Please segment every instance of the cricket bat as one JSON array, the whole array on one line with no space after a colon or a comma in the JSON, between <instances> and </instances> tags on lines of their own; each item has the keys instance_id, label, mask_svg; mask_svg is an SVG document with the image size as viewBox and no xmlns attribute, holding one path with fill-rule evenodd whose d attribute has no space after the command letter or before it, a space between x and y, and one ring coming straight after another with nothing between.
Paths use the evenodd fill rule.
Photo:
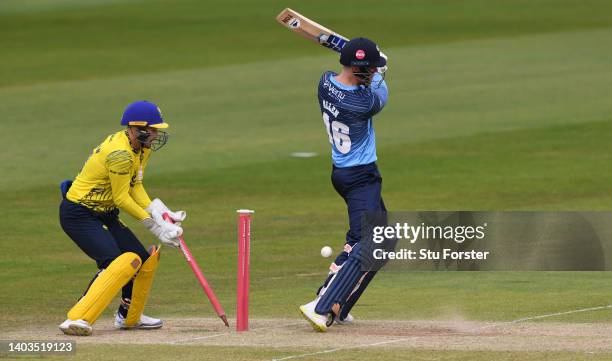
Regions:
<instances>
[{"instance_id":1,"label":"cricket bat","mask_svg":"<svg viewBox=\"0 0 612 361\"><path fill-rule=\"evenodd\" d=\"M322 46L333 50L339 52L349 40L343 36L338 34L327 28L309 19L295 11L289 8L286 8L276 17L277 21L282 25L286 27L290 30Z\"/></svg>"},{"instance_id":2,"label":"cricket bat","mask_svg":"<svg viewBox=\"0 0 612 361\"><path fill-rule=\"evenodd\" d=\"M345 37L327 28L289 8L286 8L277 15L276 20L282 25L301 36L322 46L338 52L342 49L349 40ZM384 73L388 67L379 68L379 72ZM388 58L385 54L381 52L381 57Z\"/></svg>"}]
</instances>

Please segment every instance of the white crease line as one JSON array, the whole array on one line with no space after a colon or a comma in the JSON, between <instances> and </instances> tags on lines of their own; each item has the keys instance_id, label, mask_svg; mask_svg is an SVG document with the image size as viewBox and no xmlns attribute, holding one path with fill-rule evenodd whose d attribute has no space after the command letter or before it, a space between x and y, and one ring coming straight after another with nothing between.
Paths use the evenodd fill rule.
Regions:
<instances>
[{"instance_id":1,"label":"white crease line","mask_svg":"<svg viewBox=\"0 0 612 361\"><path fill-rule=\"evenodd\" d=\"M555 313L522 318L514 320L491 325L483 326L471 329L470 331L480 330L490 328L532 320L547 318L564 315L606 309L612 308L612 305L605 305L596 307L586 308L568 311ZM272 361L280 361L318 355L327 353L331 353L342 350L348 350L358 348L364 348L388 344L400 342L421 337L423 336L414 336L412 337L407 337L393 340L383 341L375 343L363 345L359 345L332 349L317 352L294 355L276 359L272 359Z\"/></svg>"},{"instance_id":2,"label":"white crease line","mask_svg":"<svg viewBox=\"0 0 612 361\"><path fill-rule=\"evenodd\" d=\"M288 356L283 358L276 359L272 359L272 361L277 361L293 359L309 356L319 355L321 354L330 353L342 350L348 350L358 348L363 348L382 345L404 341L413 338L417 338L421 336L411 337L393 340L383 341L375 343L364 345L358 345L346 347L327 350L311 353Z\"/></svg>"},{"instance_id":3,"label":"white crease line","mask_svg":"<svg viewBox=\"0 0 612 361\"><path fill-rule=\"evenodd\" d=\"M212 338L229 335L237 334L237 332L226 332L222 333L196 337L184 339L165 342L165 344L174 344L189 343L194 341ZM295 323L284 324L270 327L262 327L250 329L249 332L254 332L262 330L266 330L277 329L285 327L295 326L298 325L303 324L303 322Z\"/></svg>"},{"instance_id":4,"label":"white crease line","mask_svg":"<svg viewBox=\"0 0 612 361\"><path fill-rule=\"evenodd\" d=\"M571 314L585 312L593 311L612 308L612 305L605 305L607 306L602 306L587 308L580 309L568 311L555 313L523 318L491 325L483 326L472 329L473 330L479 330L496 327L509 324L514 324L526 321L547 318L558 316Z\"/></svg>"},{"instance_id":5,"label":"white crease line","mask_svg":"<svg viewBox=\"0 0 612 361\"><path fill-rule=\"evenodd\" d=\"M192 342L196 340L200 340L204 339L213 338L231 334L228 332L224 333L216 334L211 335L203 336L192 338L180 340L170 341L171 342L166 342L166 344L175 344Z\"/></svg>"}]
</instances>

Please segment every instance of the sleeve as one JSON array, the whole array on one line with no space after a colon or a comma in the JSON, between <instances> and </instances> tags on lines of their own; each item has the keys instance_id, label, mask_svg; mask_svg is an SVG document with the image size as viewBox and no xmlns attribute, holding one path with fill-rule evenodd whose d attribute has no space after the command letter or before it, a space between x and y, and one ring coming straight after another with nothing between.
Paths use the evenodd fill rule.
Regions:
<instances>
[{"instance_id":1,"label":"sleeve","mask_svg":"<svg viewBox=\"0 0 612 361\"><path fill-rule=\"evenodd\" d=\"M150 150L144 150L145 156L141 164L141 166L135 178L133 187L131 188L129 193L131 197L135 200L138 205L145 209L148 207L151 202L151 200L143 185L144 171L148 162L150 154Z\"/></svg>"},{"instance_id":2,"label":"sleeve","mask_svg":"<svg viewBox=\"0 0 612 361\"><path fill-rule=\"evenodd\" d=\"M108 170L113 198L115 205L140 221L149 218L149 214L138 204L135 201L129 194L131 177L130 173L133 163L131 155L126 150L117 150L109 154L106 159L106 167Z\"/></svg>"},{"instance_id":3,"label":"sleeve","mask_svg":"<svg viewBox=\"0 0 612 361\"><path fill-rule=\"evenodd\" d=\"M372 116L378 113L383 109L387 102L388 98L388 89L386 83L383 78L381 74L376 73L373 78L371 87L373 98L373 104L370 113Z\"/></svg>"},{"instance_id":4,"label":"sleeve","mask_svg":"<svg viewBox=\"0 0 612 361\"><path fill-rule=\"evenodd\" d=\"M139 206L144 209L150 205L151 201L151 200L142 183L136 183L131 189L129 193L130 195Z\"/></svg>"}]
</instances>

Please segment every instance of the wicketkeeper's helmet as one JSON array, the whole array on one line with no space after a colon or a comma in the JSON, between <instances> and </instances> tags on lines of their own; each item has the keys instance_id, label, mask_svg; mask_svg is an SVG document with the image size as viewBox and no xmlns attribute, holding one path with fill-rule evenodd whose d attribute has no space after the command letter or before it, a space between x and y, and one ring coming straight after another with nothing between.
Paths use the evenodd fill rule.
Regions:
<instances>
[{"instance_id":1,"label":"wicketkeeper's helmet","mask_svg":"<svg viewBox=\"0 0 612 361\"><path fill-rule=\"evenodd\" d=\"M131 103L124 111L121 121L121 125L128 126L147 126L162 129L168 128L169 125L163 121L161 110L156 104L144 100Z\"/></svg>"},{"instance_id":2,"label":"wicketkeeper's helmet","mask_svg":"<svg viewBox=\"0 0 612 361\"><path fill-rule=\"evenodd\" d=\"M168 128L169 125L163 121L162 115L161 111L157 105L147 101L144 100L131 103L124 111L121 121L121 125L128 126L137 127L138 131L137 138L143 147L150 148L155 151L159 149L165 145L169 136L166 132L159 130L157 135L154 139L150 139L150 132L147 127L162 129Z\"/></svg>"}]
</instances>

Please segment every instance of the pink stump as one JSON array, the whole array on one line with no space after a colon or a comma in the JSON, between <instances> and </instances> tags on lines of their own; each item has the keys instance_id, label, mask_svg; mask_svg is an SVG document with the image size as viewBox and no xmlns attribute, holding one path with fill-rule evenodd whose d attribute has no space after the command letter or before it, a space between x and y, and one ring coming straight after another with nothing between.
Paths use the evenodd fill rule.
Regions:
<instances>
[{"instance_id":1,"label":"pink stump","mask_svg":"<svg viewBox=\"0 0 612 361\"><path fill-rule=\"evenodd\" d=\"M237 308L236 331L248 331L248 314L249 292L249 279L250 257L250 233L251 215L255 212L251 210L238 210L239 215L238 230L238 254L237 277Z\"/></svg>"},{"instance_id":2,"label":"pink stump","mask_svg":"<svg viewBox=\"0 0 612 361\"><path fill-rule=\"evenodd\" d=\"M185 258L202 288L206 294L210 302L218 316L219 316L227 327L229 327L229 325L225 312L219 302L213 290L207 281L202 272L199 266L186 244L182 236L179 236L179 246ZM168 214L164 212L163 217L167 222L174 223Z\"/></svg>"}]
</instances>

